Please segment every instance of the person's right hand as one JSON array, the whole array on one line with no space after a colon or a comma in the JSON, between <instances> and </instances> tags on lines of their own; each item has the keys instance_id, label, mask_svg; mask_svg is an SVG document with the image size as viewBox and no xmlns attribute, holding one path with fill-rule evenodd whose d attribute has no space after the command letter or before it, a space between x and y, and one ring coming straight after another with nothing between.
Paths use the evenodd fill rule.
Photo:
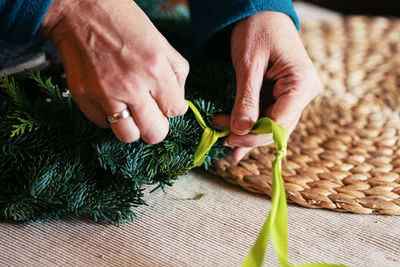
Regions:
<instances>
[{"instance_id":1,"label":"person's right hand","mask_svg":"<svg viewBox=\"0 0 400 267\"><path fill-rule=\"evenodd\" d=\"M43 35L50 39L57 47L66 71L68 86L72 96L88 119L102 127L107 127L106 116L128 108L133 116L118 121L110 125L117 138L125 142L132 142L141 138L146 142L152 144L160 142L166 137L169 127L167 117L183 115L186 111L188 106L184 99L184 85L189 69L188 63L167 41L158 31L139 7L131 0L110 1L106 0L54 0L45 16L40 29Z\"/></svg>"}]
</instances>

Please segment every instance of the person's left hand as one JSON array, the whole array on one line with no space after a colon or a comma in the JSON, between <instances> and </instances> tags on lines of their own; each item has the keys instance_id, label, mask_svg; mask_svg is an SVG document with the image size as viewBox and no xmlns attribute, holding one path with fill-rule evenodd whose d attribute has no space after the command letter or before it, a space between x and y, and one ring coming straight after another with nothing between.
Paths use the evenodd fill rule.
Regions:
<instances>
[{"instance_id":1,"label":"person's left hand","mask_svg":"<svg viewBox=\"0 0 400 267\"><path fill-rule=\"evenodd\" d=\"M234 161L240 161L252 147L267 145L273 142L271 134L258 135L249 133L259 117L268 116L278 124L286 128L291 133L295 127L305 106L318 94L320 82L315 69L302 44L293 22L290 17L283 13L270 11L258 13L240 21L234 26L231 38L231 48L232 60L236 75L237 85L235 101L231 116L219 114L214 118L213 126L221 130L231 128L233 134L225 138L224 145L234 147L233 155ZM264 95L272 95L261 91L271 89L274 100L274 104L268 107L264 103L269 101Z\"/></svg>"}]
</instances>

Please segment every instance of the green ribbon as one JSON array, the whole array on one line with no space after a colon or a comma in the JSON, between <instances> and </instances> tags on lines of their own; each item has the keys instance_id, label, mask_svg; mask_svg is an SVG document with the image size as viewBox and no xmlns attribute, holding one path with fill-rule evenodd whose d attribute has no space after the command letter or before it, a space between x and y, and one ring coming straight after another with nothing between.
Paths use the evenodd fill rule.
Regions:
<instances>
[{"instance_id":1,"label":"green ribbon","mask_svg":"<svg viewBox=\"0 0 400 267\"><path fill-rule=\"evenodd\" d=\"M188 103L190 108L193 112L196 119L202 128L204 130L198 147L194 154L194 167L198 167L202 165L207 155L211 148L216 142L219 138L227 136L232 133L231 130L219 131L212 129L207 126L200 113L194 104L186 99Z\"/></svg>"},{"instance_id":2,"label":"green ribbon","mask_svg":"<svg viewBox=\"0 0 400 267\"><path fill-rule=\"evenodd\" d=\"M271 239L272 244L278 256L281 266L292 266L288 263L287 254L288 256L287 231L287 203L284 185L281 173L282 160L286 155L287 142L289 136L286 129L274 123L271 119L264 117L257 121L250 133L255 134L267 134L272 133L276 150L274 154L275 158L272 167L272 191L271 200L272 204L270 212L254 244L246 258L242 264L243 267L257 267L262 265L267 248L269 239ZM233 132L231 130L219 131L209 128L204 121L200 113L193 103L187 101L197 120L204 131L197 149L194 154L194 166L201 166L206 158L207 154L218 138L227 136ZM298 267L328 267L345 266L343 265L329 264L323 263L313 263L309 264L292 265Z\"/></svg>"}]
</instances>

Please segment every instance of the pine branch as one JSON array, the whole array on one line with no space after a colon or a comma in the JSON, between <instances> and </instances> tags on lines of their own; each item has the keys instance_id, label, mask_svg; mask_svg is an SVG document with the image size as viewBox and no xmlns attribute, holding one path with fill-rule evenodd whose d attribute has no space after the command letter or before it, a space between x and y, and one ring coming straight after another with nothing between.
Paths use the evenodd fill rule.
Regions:
<instances>
[{"instance_id":1,"label":"pine branch","mask_svg":"<svg viewBox=\"0 0 400 267\"><path fill-rule=\"evenodd\" d=\"M184 116L169 119L171 129L165 140L157 145L150 145L140 141L129 144L119 142L111 132L89 126L91 133L89 138L85 135L87 129L80 133L78 129L72 129L59 123L49 124L50 118L44 124L42 115L52 103L42 101L45 96L59 101L68 101L58 92L59 88L51 84L51 79L39 85L49 88L47 96L39 95L32 113L28 113L14 102L13 108L18 116L1 117L1 121L12 134L12 138L4 134L0 135L1 158L7 158L8 164L0 164L0 192L8 192L0 196L0 217L21 221L57 219L62 213L69 212L78 215L91 214L95 220L104 220L117 224L132 220L135 214L130 207L144 204L142 199L143 191L142 186L156 184L162 189L173 184L178 177L187 173L193 167L193 155L203 131L190 111ZM193 99L199 110L209 123L213 115L222 109L203 99ZM83 117L81 113L71 112L70 105L60 105L56 114L72 114L72 120ZM206 159L206 163L223 154L224 147L216 144ZM24 89L15 92L15 98L20 99ZM15 82L6 84L12 88L21 88ZM34 81L42 81L40 77L35 76ZM21 122L19 128L14 127L16 122Z\"/></svg>"},{"instance_id":2,"label":"pine branch","mask_svg":"<svg viewBox=\"0 0 400 267\"><path fill-rule=\"evenodd\" d=\"M178 177L187 173L193 166L193 155L201 138L202 130L190 110L183 116L169 119L169 133L163 142L155 145L149 145L140 140L128 145L117 140L110 129L100 129L89 121L82 113L70 95L63 96L64 89L53 83L51 78L43 79L40 74L31 72L28 76L41 88L23 88L12 78L6 76L0 77L0 146L0 219L8 219L25 222L39 220L46 221L53 218L58 218L67 212L79 216L90 216L95 220L101 220L116 224L132 221L135 215L133 207L145 204L143 197L148 184L161 189L171 185ZM219 64L208 64L204 66L194 66L187 82L187 96L197 107L208 125L215 114L221 111L227 112L232 107L235 88L235 77L231 67ZM148 6L154 11L164 35L169 37L174 46L185 48L189 60L194 60L194 48L187 44L192 40L190 26L186 18L180 20L171 15L156 15L159 6ZM225 148L218 142L213 146L205 160L205 166L214 158L222 157ZM183 30L176 31L177 25ZM140 1L149 4L151 1Z\"/></svg>"}]
</instances>

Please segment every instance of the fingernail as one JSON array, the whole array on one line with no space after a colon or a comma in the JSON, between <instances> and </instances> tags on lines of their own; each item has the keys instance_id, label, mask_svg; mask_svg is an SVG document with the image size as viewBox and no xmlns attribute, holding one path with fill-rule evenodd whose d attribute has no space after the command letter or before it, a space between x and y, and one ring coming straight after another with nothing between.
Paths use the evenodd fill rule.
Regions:
<instances>
[{"instance_id":1,"label":"fingernail","mask_svg":"<svg viewBox=\"0 0 400 267\"><path fill-rule=\"evenodd\" d=\"M241 116L234 119L233 124L233 130L241 132L243 132L247 131L250 127L250 121L249 117L243 116Z\"/></svg>"}]
</instances>

